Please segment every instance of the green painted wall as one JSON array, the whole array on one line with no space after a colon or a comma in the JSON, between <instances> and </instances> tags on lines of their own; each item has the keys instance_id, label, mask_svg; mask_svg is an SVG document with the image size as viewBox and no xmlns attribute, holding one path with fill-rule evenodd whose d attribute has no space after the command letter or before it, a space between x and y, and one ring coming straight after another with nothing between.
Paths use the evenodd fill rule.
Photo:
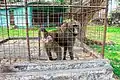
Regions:
<instances>
[{"instance_id":1,"label":"green painted wall","mask_svg":"<svg viewBox=\"0 0 120 80\"><path fill-rule=\"evenodd\" d=\"M25 12L25 8L23 7L19 8L12 8L8 9L8 24L10 27L10 16L9 11L12 10L13 10L14 14L14 21L15 25L17 25L19 27L25 27L26 25L26 21ZM6 12L6 10L4 9L0 9L0 26L7 26ZM29 27L32 27L32 8L30 7L28 7L28 23Z\"/></svg>"},{"instance_id":2,"label":"green painted wall","mask_svg":"<svg viewBox=\"0 0 120 80\"><path fill-rule=\"evenodd\" d=\"M9 10L13 10L14 16L14 21L15 25L19 27L20 28L25 28L26 26L26 22L25 11L25 7L18 7L14 8L10 8L8 11L8 24L10 27L10 17ZM43 7L38 7L40 8L36 7L38 8L28 7L28 25L29 27L33 27L32 22L32 10L34 9L38 9L44 11L46 14L47 12L48 11L53 13L53 10L55 12L59 12L57 13L61 12L65 12L66 8L60 7L59 6L57 7L52 8L54 7L44 7L44 10ZM0 9L0 26L7 26L6 15L6 10L4 9ZM61 15L60 19L60 23L62 23L62 19L63 20Z\"/></svg>"},{"instance_id":3,"label":"green painted wall","mask_svg":"<svg viewBox=\"0 0 120 80\"><path fill-rule=\"evenodd\" d=\"M25 27L26 25L26 21L25 12L25 8L17 8L13 9L14 11L14 17L15 25L19 26L20 27ZM32 25L32 10L31 9L33 8L28 7L28 24L30 28Z\"/></svg>"},{"instance_id":4,"label":"green painted wall","mask_svg":"<svg viewBox=\"0 0 120 80\"><path fill-rule=\"evenodd\" d=\"M7 26L7 25L6 12L6 10L4 9L0 9L0 27L3 26ZM10 24L9 11L10 10L7 10L8 18L8 25L10 25Z\"/></svg>"}]
</instances>

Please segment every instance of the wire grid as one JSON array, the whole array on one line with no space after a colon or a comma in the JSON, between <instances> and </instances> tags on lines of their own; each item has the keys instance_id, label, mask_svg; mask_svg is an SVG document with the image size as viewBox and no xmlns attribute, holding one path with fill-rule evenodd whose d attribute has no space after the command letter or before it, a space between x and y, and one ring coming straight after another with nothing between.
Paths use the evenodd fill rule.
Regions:
<instances>
[{"instance_id":1,"label":"wire grid","mask_svg":"<svg viewBox=\"0 0 120 80\"><path fill-rule=\"evenodd\" d=\"M16 59L21 59L21 58L26 60L39 59L39 58L46 59L48 58L46 53L44 49L42 53L41 52L41 45L42 45L39 34L39 30L44 27L60 27L64 20L70 19L71 20L76 20L79 24L80 28L79 26L78 32L79 30L78 39L79 39L81 43L79 46L80 47L84 48L83 43L85 43L89 46L94 44L93 43L97 40L100 40L95 44L100 44L100 46L102 46L104 33L104 28L105 14L106 4L105 0L76 0L74 1L70 0L66 0L66 2L62 3L56 2L52 2L48 1L48 2L43 1L39 2L38 0L27 0L12 2L5 0L6 1L0 4L1 8L0 15L2 16L1 21L2 26L0 28L1 28L0 35L0 41L4 42L0 45L2 47L0 53L2 54L1 58L6 58L10 59L10 62L16 61ZM101 18L103 19L101 23L99 23L99 21L95 23L96 25L88 25L88 23L92 24L91 20L97 18ZM101 26L97 26L102 24L102 28ZM73 38L72 35L71 38ZM84 39L87 38L87 40ZM55 54L54 55L56 58ZM7 10L7 14L6 12Z\"/></svg>"}]
</instances>

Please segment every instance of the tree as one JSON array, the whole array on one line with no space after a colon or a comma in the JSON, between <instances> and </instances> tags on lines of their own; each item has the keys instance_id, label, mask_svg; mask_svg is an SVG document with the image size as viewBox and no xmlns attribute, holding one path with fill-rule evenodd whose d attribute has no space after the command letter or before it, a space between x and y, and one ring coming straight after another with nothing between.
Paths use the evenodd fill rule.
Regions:
<instances>
[{"instance_id":1,"label":"tree","mask_svg":"<svg viewBox=\"0 0 120 80\"><path fill-rule=\"evenodd\" d=\"M119 7L120 5L120 0L116 0L118 4Z\"/></svg>"},{"instance_id":2,"label":"tree","mask_svg":"<svg viewBox=\"0 0 120 80\"><path fill-rule=\"evenodd\" d=\"M110 16L108 20L109 20L109 25L113 25L120 26L120 0L116 0L117 2L117 7L115 9L110 12Z\"/></svg>"},{"instance_id":3,"label":"tree","mask_svg":"<svg viewBox=\"0 0 120 80\"><path fill-rule=\"evenodd\" d=\"M120 7L117 7L115 10L110 13L110 16L109 21L110 25L115 25L120 26Z\"/></svg>"}]
</instances>

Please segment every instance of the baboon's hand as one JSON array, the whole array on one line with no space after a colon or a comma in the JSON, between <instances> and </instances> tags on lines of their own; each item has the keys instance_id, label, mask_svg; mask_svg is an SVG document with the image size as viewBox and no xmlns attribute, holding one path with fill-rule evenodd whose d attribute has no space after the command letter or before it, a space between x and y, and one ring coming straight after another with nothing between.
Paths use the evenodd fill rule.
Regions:
<instances>
[{"instance_id":1,"label":"baboon's hand","mask_svg":"<svg viewBox=\"0 0 120 80\"><path fill-rule=\"evenodd\" d=\"M44 38L40 40L44 43L46 42L46 39Z\"/></svg>"},{"instance_id":2,"label":"baboon's hand","mask_svg":"<svg viewBox=\"0 0 120 80\"><path fill-rule=\"evenodd\" d=\"M50 36L47 36L47 38L42 39L42 42L47 43L53 40L54 39Z\"/></svg>"}]
</instances>

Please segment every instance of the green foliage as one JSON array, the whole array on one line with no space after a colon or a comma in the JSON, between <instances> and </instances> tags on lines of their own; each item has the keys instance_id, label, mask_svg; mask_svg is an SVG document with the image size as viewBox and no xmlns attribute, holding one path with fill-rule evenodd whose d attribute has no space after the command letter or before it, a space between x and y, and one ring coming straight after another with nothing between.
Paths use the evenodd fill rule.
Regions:
<instances>
[{"instance_id":1,"label":"green foliage","mask_svg":"<svg viewBox=\"0 0 120 80\"><path fill-rule=\"evenodd\" d=\"M112 34L120 33L120 28L118 27L108 27L107 32L108 33L114 33Z\"/></svg>"},{"instance_id":2,"label":"green foliage","mask_svg":"<svg viewBox=\"0 0 120 80\"><path fill-rule=\"evenodd\" d=\"M54 32L58 31L58 28L56 27L50 27L46 28L46 31L49 32Z\"/></svg>"},{"instance_id":3,"label":"green foliage","mask_svg":"<svg viewBox=\"0 0 120 80\"><path fill-rule=\"evenodd\" d=\"M113 68L113 72L117 75L118 75L119 78L120 76L120 60L116 59L112 59L114 60L111 60L110 64L111 64Z\"/></svg>"},{"instance_id":4,"label":"green foliage","mask_svg":"<svg viewBox=\"0 0 120 80\"><path fill-rule=\"evenodd\" d=\"M113 27L108 27L107 30L107 41L112 41L116 44L110 45L106 45L105 48L105 58L109 59L110 60L110 64L111 64L113 68L113 72L118 76L120 77L120 28L119 27L115 27L111 26ZM90 35L91 36L93 35L96 34L96 30L98 30L102 32L104 30L102 26L93 26L95 27L90 27L87 29L89 33L91 32L94 34ZM100 47L102 46L96 45L89 45L97 51L97 52L101 53L102 48ZM95 39L93 36L91 39ZM97 39L100 40L99 36Z\"/></svg>"},{"instance_id":5,"label":"green foliage","mask_svg":"<svg viewBox=\"0 0 120 80\"><path fill-rule=\"evenodd\" d=\"M113 68L113 72L120 77L120 45L108 45L110 46L106 46L105 51L105 57L109 59L111 61L110 64L111 64Z\"/></svg>"},{"instance_id":6,"label":"green foliage","mask_svg":"<svg viewBox=\"0 0 120 80\"><path fill-rule=\"evenodd\" d=\"M120 0L118 0L118 5L120 5Z\"/></svg>"},{"instance_id":7,"label":"green foliage","mask_svg":"<svg viewBox=\"0 0 120 80\"><path fill-rule=\"evenodd\" d=\"M63 1L65 0L56 0L56 2L61 3L65 2Z\"/></svg>"}]
</instances>

